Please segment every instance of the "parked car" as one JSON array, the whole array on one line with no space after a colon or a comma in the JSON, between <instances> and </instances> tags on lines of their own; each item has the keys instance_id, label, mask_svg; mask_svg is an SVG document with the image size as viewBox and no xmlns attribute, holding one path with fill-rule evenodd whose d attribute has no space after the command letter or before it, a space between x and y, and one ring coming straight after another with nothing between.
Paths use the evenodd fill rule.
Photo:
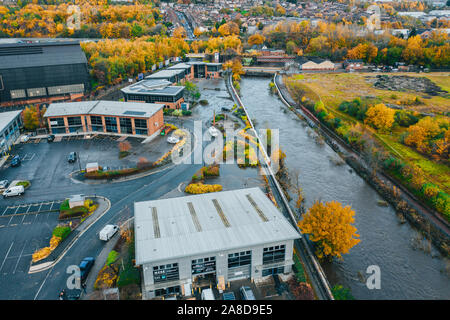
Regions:
<instances>
[{"instance_id":1,"label":"parked car","mask_svg":"<svg viewBox=\"0 0 450 320\"><path fill-rule=\"evenodd\" d=\"M221 110L226 112L230 112L232 110L230 108L226 107L222 107Z\"/></svg>"},{"instance_id":2,"label":"parked car","mask_svg":"<svg viewBox=\"0 0 450 320\"><path fill-rule=\"evenodd\" d=\"M168 138L167 141L168 143L175 144L179 142L179 138L175 137L176 136L172 136Z\"/></svg>"},{"instance_id":3,"label":"parked car","mask_svg":"<svg viewBox=\"0 0 450 320\"><path fill-rule=\"evenodd\" d=\"M52 134L51 134L47 136L47 142L53 142L55 138L56 137Z\"/></svg>"},{"instance_id":4,"label":"parked car","mask_svg":"<svg viewBox=\"0 0 450 320\"><path fill-rule=\"evenodd\" d=\"M7 180L1 180L0 183L0 189L6 189L8 187L9 183L9 181Z\"/></svg>"},{"instance_id":5,"label":"parked car","mask_svg":"<svg viewBox=\"0 0 450 320\"><path fill-rule=\"evenodd\" d=\"M99 232L99 236L100 240L107 241L113 237L115 233L119 230L119 226L115 225L108 224Z\"/></svg>"},{"instance_id":6,"label":"parked car","mask_svg":"<svg viewBox=\"0 0 450 320\"><path fill-rule=\"evenodd\" d=\"M30 137L29 135L25 135L21 136L21 142L24 143L28 141L29 141Z\"/></svg>"},{"instance_id":7,"label":"parked car","mask_svg":"<svg viewBox=\"0 0 450 320\"><path fill-rule=\"evenodd\" d=\"M243 300L256 300L255 296L254 296L253 292L250 287L246 286L242 286L240 289L240 292Z\"/></svg>"},{"instance_id":8,"label":"parked car","mask_svg":"<svg viewBox=\"0 0 450 320\"><path fill-rule=\"evenodd\" d=\"M77 156L76 152L71 152L68 157L68 161L69 163L73 163L77 160Z\"/></svg>"},{"instance_id":9,"label":"parked car","mask_svg":"<svg viewBox=\"0 0 450 320\"><path fill-rule=\"evenodd\" d=\"M219 135L220 133L220 131L216 128L213 126L209 128L208 131L211 136L215 137Z\"/></svg>"},{"instance_id":10,"label":"parked car","mask_svg":"<svg viewBox=\"0 0 450 320\"><path fill-rule=\"evenodd\" d=\"M18 186L11 187L5 190L2 195L3 195L4 198L9 197L22 195L24 192L24 186L20 186L22 185Z\"/></svg>"},{"instance_id":11,"label":"parked car","mask_svg":"<svg viewBox=\"0 0 450 320\"><path fill-rule=\"evenodd\" d=\"M92 257L85 257L81 262L79 266L80 270L81 282L84 282L86 279L95 262L95 259Z\"/></svg>"},{"instance_id":12,"label":"parked car","mask_svg":"<svg viewBox=\"0 0 450 320\"><path fill-rule=\"evenodd\" d=\"M15 155L11 161L11 166L14 167L19 166L21 163L21 159L19 155L16 155L16 157Z\"/></svg>"},{"instance_id":13,"label":"parked car","mask_svg":"<svg viewBox=\"0 0 450 320\"><path fill-rule=\"evenodd\" d=\"M224 292L223 295L223 300L236 300L235 296L233 292Z\"/></svg>"}]
</instances>

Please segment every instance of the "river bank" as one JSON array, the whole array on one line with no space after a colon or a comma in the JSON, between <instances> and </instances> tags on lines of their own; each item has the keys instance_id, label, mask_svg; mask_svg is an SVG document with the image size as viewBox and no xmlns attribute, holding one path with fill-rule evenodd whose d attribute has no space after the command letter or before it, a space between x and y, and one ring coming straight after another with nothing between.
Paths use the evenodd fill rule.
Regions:
<instances>
[{"instance_id":1,"label":"river bank","mask_svg":"<svg viewBox=\"0 0 450 320\"><path fill-rule=\"evenodd\" d=\"M397 217L394 206L379 206L380 195L347 164L336 165L332 160L339 156L329 145L317 143L313 138L309 126L282 103L276 95L270 94L269 87L270 80L262 78L250 78L244 77L241 82L241 97L255 123L256 129L266 129L279 130L280 146L287 156L286 163L292 177L297 173L306 198L305 207L310 207L315 200L327 201L336 200L345 205L351 205L356 214L355 223L362 241L346 255L342 261L322 262L322 266L331 285L340 284L351 289L353 296L358 299L446 299L450 294L449 261L433 246L428 247L427 251L420 250L419 242L425 246L428 242L422 234L406 223L401 223ZM370 290L365 286L366 270L369 265L379 265L381 272L381 290Z\"/></svg>"}]
</instances>

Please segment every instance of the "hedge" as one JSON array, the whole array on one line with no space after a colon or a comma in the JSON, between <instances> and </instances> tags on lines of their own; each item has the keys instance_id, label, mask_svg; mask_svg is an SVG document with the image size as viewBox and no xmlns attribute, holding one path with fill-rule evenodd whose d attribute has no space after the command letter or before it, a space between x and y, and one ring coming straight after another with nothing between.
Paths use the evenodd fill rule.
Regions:
<instances>
[{"instance_id":1,"label":"hedge","mask_svg":"<svg viewBox=\"0 0 450 320\"><path fill-rule=\"evenodd\" d=\"M65 239L70 233L71 232L71 228L68 226L58 226L56 227L55 227L52 233L53 236L61 238L61 241Z\"/></svg>"}]
</instances>

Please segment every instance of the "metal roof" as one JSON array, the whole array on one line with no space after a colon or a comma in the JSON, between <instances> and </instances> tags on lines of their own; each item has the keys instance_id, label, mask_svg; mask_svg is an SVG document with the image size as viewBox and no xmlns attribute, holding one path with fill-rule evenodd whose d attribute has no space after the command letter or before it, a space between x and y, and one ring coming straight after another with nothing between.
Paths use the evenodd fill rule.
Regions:
<instances>
[{"instance_id":1,"label":"metal roof","mask_svg":"<svg viewBox=\"0 0 450 320\"><path fill-rule=\"evenodd\" d=\"M135 225L136 263L140 264L206 254L221 251L237 249L300 238L300 235L268 198L259 188L249 188L175 198L136 202L134 206Z\"/></svg>"},{"instance_id":2,"label":"metal roof","mask_svg":"<svg viewBox=\"0 0 450 320\"><path fill-rule=\"evenodd\" d=\"M7 69L46 66L55 65L80 64L87 64L87 59L78 42L70 41L72 42L58 42L36 43L6 43L0 44L0 69Z\"/></svg>"},{"instance_id":3,"label":"metal roof","mask_svg":"<svg viewBox=\"0 0 450 320\"><path fill-rule=\"evenodd\" d=\"M45 117L67 116L76 115L92 114L94 115L117 116L127 116L149 118L163 107L161 104L130 102L108 101L84 101L82 102L76 102L56 103L50 104L44 116Z\"/></svg>"},{"instance_id":4,"label":"metal roof","mask_svg":"<svg viewBox=\"0 0 450 320\"><path fill-rule=\"evenodd\" d=\"M171 70L175 70L179 69L183 70L191 68L191 65L189 65L185 63L180 63L176 64L166 69Z\"/></svg>"},{"instance_id":5,"label":"metal roof","mask_svg":"<svg viewBox=\"0 0 450 320\"><path fill-rule=\"evenodd\" d=\"M128 94L153 95L165 95L174 96L178 94L179 92L184 90L184 86L173 86L171 82L164 80L145 79L140 81L136 83L121 89L122 92Z\"/></svg>"},{"instance_id":6,"label":"metal roof","mask_svg":"<svg viewBox=\"0 0 450 320\"><path fill-rule=\"evenodd\" d=\"M144 78L149 79L154 79L169 78L182 73L183 71L184 70L175 69L171 69L173 70L165 69L167 70L162 70L150 75L149 75Z\"/></svg>"},{"instance_id":7,"label":"metal roof","mask_svg":"<svg viewBox=\"0 0 450 320\"><path fill-rule=\"evenodd\" d=\"M21 110L16 110L18 111L0 112L0 132L1 132L23 111Z\"/></svg>"}]
</instances>

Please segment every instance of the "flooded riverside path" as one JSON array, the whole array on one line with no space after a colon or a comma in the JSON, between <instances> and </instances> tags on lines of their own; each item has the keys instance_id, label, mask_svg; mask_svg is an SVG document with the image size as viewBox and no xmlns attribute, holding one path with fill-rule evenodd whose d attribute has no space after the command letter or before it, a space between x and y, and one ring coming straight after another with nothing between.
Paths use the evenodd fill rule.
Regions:
<instances>
[{"instance_id":1,"label":"flooded riverside path","mask_svg":"<svg viewBox=\"0 0 450 320\"><path fill-rule=\"evenodd\" d=\"M322 264L331 286L339 284L351 289L352 295L357 299L450 299L450 261L444 257L407 223L401 224L392 206L382 207L377 204L382 197L346 164L336 165L339 157L327 144L318 144L312 136L312 130L280 101L277 95L269 94L269 78L243 78L241 82L241 98L249 113L250 118L255 121L256 129L279 129L280 148L286 155L286 162L291 178L297 173L306 199L306 208L310 207L315 200L328 201L335 200L345 205L350 205L355 212L355 224L361 241L344 256L342 261L324 262ZM370 274L365 272L370 265L378 265L381 272L381 289L368 289L365 283ZM426 249L418 249L418 244Z\"/></svg>"}]
</instances>

